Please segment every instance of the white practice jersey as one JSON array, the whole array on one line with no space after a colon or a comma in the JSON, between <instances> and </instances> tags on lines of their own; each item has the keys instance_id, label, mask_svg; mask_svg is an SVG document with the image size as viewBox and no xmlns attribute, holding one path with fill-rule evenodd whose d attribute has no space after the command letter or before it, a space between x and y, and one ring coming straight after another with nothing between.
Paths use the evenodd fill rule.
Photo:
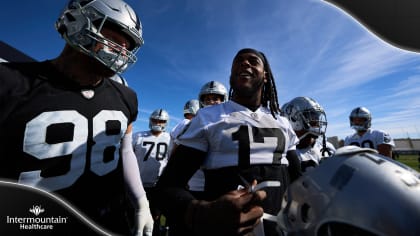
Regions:
<instances>
[{"instance_id":1,"label":"white practice jersey","mask_svg":"<svg viewBox=\"0 0 420 236\"><path fill-rule=\"evenodd\" d=\"M364 135L360 136L356 133L345 138L344 142L344 146L353 145L365 148L371 148L376 150L378 145L382 144L386 144L391 146L394 147L395 145L393 140L391 136L387 133L381 130L378 130L368 129Z\"/></svg>"},{"instance_id":2,"label":"white practice jersey","mask_svg":"<svg viewBox=\"0 0 420 236\"><path fill-rule=\"evenodd\" d=\"M173 140L177 139L179 135L183 132L185 128L190 121L189 119L184 119L180 122L171 130L170 135Z\"/></svg>"},{"instance_id":3,"label":"white practice jersey","mask_svg":"<svg viewBox=\"0 0 420 236\"><path fill-rule=\"evenodd\" d=\"M269 110L261 107L254 112L243 106L231 101L200 109L197 114L191 122L185 133L179 137L179 143L208 153L203 165L203 169L214 169L233 166L245 166L263 164L282 164L289 165L285 154L290 150L295 150L298 139L289 122L286 118L279 116L275 120Z\"/></svg>"},{"instance_id":4,"label":"white practice jersey","mask_svg":"<svg viewBox=\"0 0 420 236\"><path fill-rule=\"evenodd\" d=\"M301 149L297 148L297 153L299 158L301 162L313 160L316 164L319 164L322 158L324 158L322 154L322 149L323 147L322 142L322 138L318 138L315 143L313 147L309 146L309 147ZM330 142L326 142L326 146L330 149L331 153L332 151L331 155L335 153L335 148ZM327 153L326 155L325 157L328 157Z\"/></svg>"},{"instance_id":5,"label":"white practice jersey","mask_svg":"<svg viewBox=\"0 0 420 236\"><path fill-rule=\"evenodd\" d=\"M156 183L164 168L165 168L168 161L169 149L170 137L169 133L165 132L160 133L159 136L152 135L151 131L141 131L143 132L138 132L133 135L133 146L137 159L140 170L142 180L144 187L153 187Z\"/></svg>"},{"instance_id":6,"label":"white practice jersey","mask_svg":"<svg viewBox=\"0 0 420 236\"><path fill-rule=\"evenodd\" d=\"M200 168L191 178L188 183L189 189L189 190L194 191L204 191L205 180L204 173ZM172 151L174 144L178 144L178 139L177 139L185 130L190 122L190 120L188 119L184 119L179 123L172 129L170 134L171 136L171 142L170 149L172 153Z\"/></svg>"},{"instance_id":7,"label":"white practice jersey","mask_svg":"<svg viewBox=\"0 0 420 236\"><path fill-rule=\"evenodd\" d=\"M171 154L172 152L172 150L175 145L178 145L177 140L178 136L183 133L186 128L186 127L190 121L189 119L184 119L176 125L170 132L170 138L171 136L170 144L170 148L169 146L170 152Z\"/></svg>"}]
</instances>

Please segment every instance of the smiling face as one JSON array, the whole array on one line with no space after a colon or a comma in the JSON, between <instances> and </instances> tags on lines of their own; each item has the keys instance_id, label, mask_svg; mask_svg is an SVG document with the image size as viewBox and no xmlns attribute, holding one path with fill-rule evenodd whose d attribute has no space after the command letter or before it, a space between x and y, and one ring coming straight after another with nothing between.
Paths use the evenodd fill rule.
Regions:
<instances>
[{"instance_id":1,"label":"smiling face","mask_svg":"<svg viewBox=\"0 0 420 236\"><path fill-rule=\"evenodd\" d=\"M261 98L261 94L263 86L266 81L266 79L263 60L255 53L251 52L244 52L239 54L234 58L231 71L230 81L230 85L234 92L234 96L241 99L246 98L257 97Z\"/></svg>"}]
</instances>

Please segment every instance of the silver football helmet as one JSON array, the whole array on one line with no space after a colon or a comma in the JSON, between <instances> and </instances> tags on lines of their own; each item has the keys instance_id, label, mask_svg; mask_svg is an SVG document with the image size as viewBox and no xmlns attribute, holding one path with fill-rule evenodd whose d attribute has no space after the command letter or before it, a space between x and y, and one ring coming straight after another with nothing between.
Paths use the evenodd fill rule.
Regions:
<instances>
[{"instance_id":1,"label":"silver football helmet","mask_svg":"<svg viewBox=\"0 0 420 236\"><path fill-rule=\"evenodd\" d=\"M62 36L68 44L86 54L95 58L113 71L120 73L126 70L128 66L134 64L137 59L135 55L139 48L143 45L142 30L142 25L135 12L128 4L121 0L70 0L58 19L55 25L57 30ZM101 32L104 26L115 28L119 30L131 41L128 49L104 37ZM97 44L103 44L102 49L94 49Z\"/></svg>"},{"instance_id":2,"label":"silver football helmet","mask_svg":"<svg viewBox=\"0 0 420 236\"><path fill-rule=\"evenodd\" d=\"M325 134L327 126L327 120L325 112L322 106L317 102L313 99L308 97L296 97L289 102L283 105L281 111L282 116L288 118L292 126L295 131L306 131L300 138L302 138L307 135L310 134L317 136Z\"/></svg>"},{"instance_id":3,"label":"silver football helmet","mask_svg":"<svg viewBox=\"0 0 420 236\"><path fill-rule=\"evenodd\" d=\"M203 98L203 95L210 94L222 95L222 102L226 102L228 99L228 95L226 87L221 83L216 81L211 81L205 84L204 84L200 90L198 98L199 98L201 108L202 107L206 107L206 103L205 105Z\"/></svg>"},{"instance_id":4,"label":"silver football helmet","mask_svg":"<svg viewBox=\"0 0 420 236\"><path fill-rule=\"evenodd\" d=\"M194 99L187 101L185 105L184 106L184 112L183 110L184 115L189 114L196 115L196 114L200 107L199 102L198 100Z\"/></svg>"},{"instance_id":5,"label":"silver football helmet","mask_svg":"<svg viewBox=\"0 0 420 236\"><path fill-rule=\"evenodd\" d=\"M370 111L367 108L363 107L358 107L354 109L353 109L349 116L350 124L351 128L355 129L357 131L364 131L368 130L371 126L371 121L372 119ZM353 122L353 118L364 118L365 120L365 121L362 125L354 124Z\"/></svg>"},{"instance_id":6,"label":"silver football helmet","mask_svg":"<svg viewBox=\"0 0 420 236\"><path fill-rule=\"evenodd\" d=\"M419 221L420 217L420 173L396 161L378 154L376 150L372 149L353 146L347 146L337 150L335 156L324 160L322 164L308 172L290 185L283 198L282 208L277 217L279 228L291 235L313 236L326 235L420 235Z\"/></svg>"},{"instance_id":7,"label":"silver football helmet","mask_svg":"<svg viewBox=\"0 0 420 236\"><path fill-rule=\"evenodd\" d=\"M162 132L165 131L167 126L169 122L169 116L168 112L163 109L158 109L154 111L153 111L149 119L149 126L150 130L158 132ZM155 122L157 121L162 121L160 122Z\"/></svg>"}]
</instances>

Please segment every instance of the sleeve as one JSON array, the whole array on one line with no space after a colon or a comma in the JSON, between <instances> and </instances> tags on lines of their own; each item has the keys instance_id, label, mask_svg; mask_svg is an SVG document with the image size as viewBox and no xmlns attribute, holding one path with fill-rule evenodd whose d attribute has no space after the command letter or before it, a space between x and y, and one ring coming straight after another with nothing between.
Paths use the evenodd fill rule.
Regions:
<instances>
[{"instance_id":1,"label":"sleeve","mask_svg":"<svg viewBox=\"0 0 420 236\"><path fill-rule=\"evenodd\" d=\"M388 133L384 131L379 131L380 136L379 134L380 139L378 141L377 139L379 145L380 144L384 144L389 145L393 147L395 146L394 142L392 138L389 133Z\"/></svg>"},{"instance_id":2,"label":"sleeve","mask_svg":"<svg viewBox=\"0 0 420 236\"><path fill-rule=\"evenodd\" d=\"M336 148L335 147L332 143L327 141L327 143L326 143L328 148L333 152L333 155L336 151Z\"/></svg>"},{"instance_id":3,"label":"sleeve","mask_svg":"<svg viewBox=\"0 0 420 236\"><path fill-rule=\"evenodd\" d=\"M292 128L291 126L289 129L289 134L290 144L288 150L296 150L296 146L299 142L299 139L296 134Z\"/></svg>"},{"instance_id":4,"label":"sleeve","mask_svg":"<svg viewBox=\"0 0 420 236\"><path fill-rule=\"evenodd\" d=\"M138 199L139 199L145 195L145 193L141 179L138 165L137 161L132 145L132 132L125 134L122 140L121 149L122 158L123 166L124 179L127 187L129 196L134 205L137 210L138 206Z\"/></svg>"},{"instance_id":5,"label":"sleeve","mask_svg":"<svg viewBox=\"0 0 420 236\"><path fill-rule=\"evenodd\" d=\"M4 121L8 119L10 113L12 113L14 109L19 107L21 102L20 98L24 96L32 89L30 85L25 78L25 75L21 74L22 69L29 74L31 71L31 67L24 66L28 63L12 63L4 62L0 64L0 124ZM35 66L40 67L37 63ZM10 99L15 98L17 99Z\"/></svg>"},{"instance_id":6,"label":"sleeve","mask_svg":"<svg viewBox=\"0 0 420 236\"><path fill-rule=\"evenodd\" d=\"M182 145L196 149L204 152L208 150L208 145L209 147L207 140L205 136L207 127L202 118L200 111L198 111L197 115L193 118L185 128L183 133L179 136L177 140L177 144Z\"/></svg>"},{"instance_id":7,"label":"sleeve","mask_svg":"<svg viewBox=\"0 0 420 236\"><path fill-rule=\"evenodd\" d=\"M180 128L183 126L183 122L184 121L180 122L173 128L172 129L170 132L170 135L172 139L176 139L180 132Z\"/></svg>"},{"instance_id":8,"label":"sleeve","mask_svg":"<svg viewBox=\"0 0 420 236\"><path fill-rule=\"evenodd\" d=\"M132 144L134 150L137 144L138 137L138 133L134 133L132 136Z\"/></svg>"},{"instance_id":9,"label":"sleeve","mask_svg":"<svg viewBox=\"0 0 420 236\"><path fill-rule=\"evenodd\" d=\"M301 176L302 174L300 161L297 154L296 150L289 150L286 156L289 163L288 167L288 171L292 182Z\"/></svg>"},{"instance_id":10,"label":"sleeve","mask_svg":"<svg viewBox=\"0 0 420 236\"><path fill-rule=\"evenodd\" d=\"M297 136L290 123L286 118L282 117L278 117L278 119L282 119L282 127L286 127L284 129L284 131L289 139L289 144L287 148L287 151L292 150L296 150L296 146L299 142L299 138Z\"/></svg>"}]
</instances>

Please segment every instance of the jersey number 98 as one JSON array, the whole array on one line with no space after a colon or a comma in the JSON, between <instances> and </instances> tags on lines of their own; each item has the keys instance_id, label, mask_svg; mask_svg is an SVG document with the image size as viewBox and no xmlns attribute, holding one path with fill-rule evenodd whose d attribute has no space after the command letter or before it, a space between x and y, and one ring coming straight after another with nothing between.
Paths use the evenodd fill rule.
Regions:
<instances>
[{"instance_id":1,"label":"jersey number 98","mask_svg":"<svg viewBox=\"0 0 420 236\"><path fill-rule=\"evenodd\" d=\"M71 110L69 111L61 111L45 112L39 115L27 123L24 136L23 151L27 153L41 161L50 160L68 155L71 155L69 171L61 175L46 177L42 177L42 170L35 170L21 173L19 177L19 183L25 184L46 189L52 191L62 189L70 186L82 175L86 168L87 163L89 163L88 169L95 174L99 176L103 176L112 171L117 167L119 158L118 152L121 139L127 126L127 119L121 111L116 111L104 110L95 115L92 119L92 135L90 138L88 119L76 111ZM47 143L47 129L52 125L63 123L70 123L74 127L72 140L55 143ZM119 133L107 134L106 123L111 120L120 122L120 129ZM113 159L104 160L104 150L111 147L114 147ZM86 161L89 157L89 162Z\"/></svg>"}]
</instances>

